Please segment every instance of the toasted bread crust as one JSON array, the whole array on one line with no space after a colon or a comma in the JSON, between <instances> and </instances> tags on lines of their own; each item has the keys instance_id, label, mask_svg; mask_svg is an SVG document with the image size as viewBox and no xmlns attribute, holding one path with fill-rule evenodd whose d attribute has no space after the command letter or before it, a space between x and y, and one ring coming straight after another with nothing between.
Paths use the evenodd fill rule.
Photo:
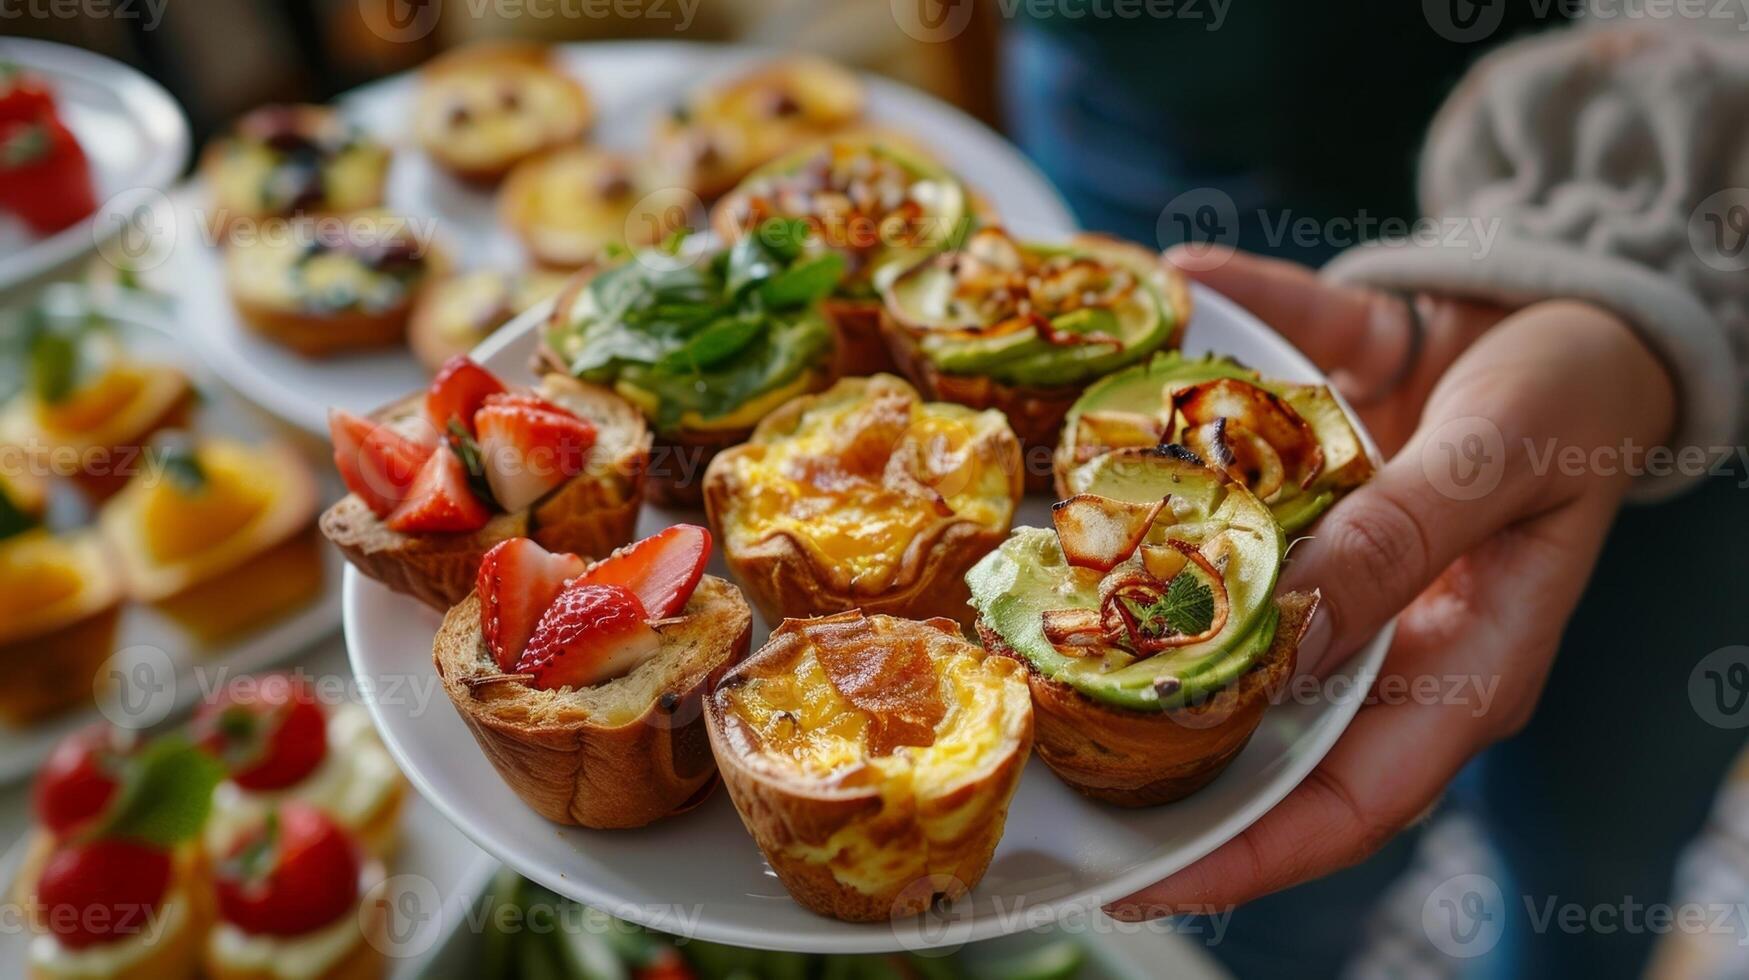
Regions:
<instances>
[{"instance_id":1,"label":"toasted bread crust","mask_svg":"<svg viewBox=\"0 0 1749 980\"><path fill-rule=\"evenodd\" d=\"M5 670L6 682L0 686L0 723L22 726L90 701L101 668L115 648L113 641L122 607L112 602L106 609L50 632L0 645L0 669Z\"/></svg>"},{"instance_id":2,"label":"toasted bread crust","mask_svg":"<svg viewBox=\"0 0 1749 980\"><path fill-rule=\"evenodd\" d=\"M485 650L479 622L479 598L471 595L449 611L434 643L434 659L441 682L486 756L510 787L532 809L552 822L602 829L639 827L693 806L707 794L718 775L705 730L703 699L721 674L746 655L751 639L751 611L733 585L706 575L683 612L686 621L663 630L663 650L653 662L627 676L592 689L603 698L635 697L646 687L655 692L646 702L624 706L629 719L612 724L598 719L572 690L538 691L517 681L487 681L500 673Z\"/></svg>"},{"instance_id":3,"label":"toasted bread crust","mask_svg":"<svg viewBox=\"0 0 1749 980\"><path fill-rule=\"evenodd\" d=\"M632 539L646 483L645 476L649 461L649 436L640 413L609 391L559 374L543 379L541 391L604 428L610 425L623 434L610 449L598 442L586 469L525 512L494 514L487 524L472 533L408 535L393 531L356 494L348 494L323 513L318 524L324 536L363 574L441 611L455 605L472 590L481 556L498 542L518 536L529 536L549 550L599 559ZM419 395L373 415L385 422L419 412Z\"/></svg>"},{"instance_id":4,"label":"toasted bread crust","mask_svg":"<svg viewBox=\"0 0 1749 980\"><path fill-rule=\"evenodd\" d=\"M1264 712L1294 673L1298 644L1320 600L1317 593L1287 593L1276 599L1281 615L1273 643L1252 669L1212 698L1197 706L1162 712L1131 711L1100 704L1067 685L1041 675L984 622L977 623L978 634L988 650L1014 658L1027 667L1034 704L1038 757L1072 788L1089 797L1123 807L1144 807L1172 802L1191 795L1217 777L1250 740Z\"/></svg>"},{"instance_id":5,"label":"toasted bread crust","mask_svg":"<svg viewBox=\"0 0 1749 980\"><path fill-rule=\"evenodd\" d=\"M143 958L129 965L126 976L143 980L191 980L199 976L204 942L216 914L207 877L208 873L204 856L198 847L186 844L177 848L173 858L170 891L181 891L180 900L187 903L189 915L180 928L158 938ZM37 896L39 879L56 847L55 839L39 828L31 831L31 836L11 887L11 899L14 906L25 911L26 924L34 934L47 932L41 916L44 907ZM23 973L31 980L64 980L64 974L41 970L33 961Z\"/></svg>"},{"instance_id":6,"label":"toasted bread crust","mask_svg":"<svg viewBox=\"0 0 1749 980\"><path fill-rule=\"evenodd\" d=\"M829 298L822 302L823 311L832 323L835 331L834 372L837 377L865 376L883 372L897 373L899 368L881 331L882 305L878 299L851 299Z\"/></svg>"}]
</instances>

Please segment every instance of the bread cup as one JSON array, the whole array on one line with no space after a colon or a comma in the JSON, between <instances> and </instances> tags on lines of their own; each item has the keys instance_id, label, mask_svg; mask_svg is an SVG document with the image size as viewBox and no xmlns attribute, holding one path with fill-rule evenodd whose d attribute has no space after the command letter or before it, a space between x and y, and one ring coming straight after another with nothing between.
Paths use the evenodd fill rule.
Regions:
<instances>
[{"instance_id":1,"label":"bread cup","mask_svg":"<svg viewBox=\"0 0 1749 980\"><path fill-rule=\"evenodd\" d=\"M1050 461L1066 414L1091 380L1179 345L1190 316L1190 294L1183 275L1150 250L1105 236L1081 234L1059 244L1019 242L997 227L975 230L963 248L939 255L883 279L882 330L897 366L927 398L1004 411L1025 449L1028 490L1047 490L1051 484Z\"/></svg>"},{"instance_id":2,"label":"bread cup","mask_svg":"<svg viewBox=\"0 0 1749 980\"><path fill-rule=\"evenodd\" d=\"M441 611L461 601L472 588L481 557L498 541L527 536L554 550L601 557L632 538L644 491L650 439L642 416L625 401L604 388L552 373L542 378L533 393L594 425L597 436L580 471L530 505L510 511L495 510L476 527L468 531L411 533L396 530L356 489L320 515L319 529L361 573ZM436 438L425 408L426 395L414 395L373 415L371 421L393 432L427 443Z\"/></svg>"},{"instance_id":3,"label":"bread cup","mask_svg":"<svg viewBox=\"0 0 1749 980\"><path fill-rule=\"evenodd\" d=\"M938 900L959 898L979 882L996 847L1032 741L1032 711L1021 668L966 641L953 620L915 621L851 611L813 620L785 620L759 651L725 675L708 700L709 735L731 799L774 871L798 903L819 914L849 921L883 921L917 914Z\"/></svg>"},{"instance_id":4,"label":"bread cup","mask_svg":"<svg viewBox=\"0 0 1749 980\"><path fill-rule=\"evenodd\" d=\"M1229 359L1212 355L1192 359L1175 352L1162 352L1145 362L1107 376L1089 386L1069 411L1053 462L1053 481L1059 498L1081 492L1091 459L1113 450L1181 442L1243 483L1264 502L1289 535L1301 532L1341 496L1370 478L1373 467L1365 447L1343 409L1328 387L1267 379Z\"/></svg>"},{"instance_id":5,"label":"bread cup","mask_svg":"<svg viewBox=\"0 0 1749 980\"><path fill-rule=\"evenodd\" d=\"M746 655L751 636L751 611L738 590L723 579L704 575L675 614L654 624L660 640L651 655L626 673L590 684L542 689L531 676L508 674L495 658L481 613L492 605L475 591L448 612L434 642L434 663L445 690L484 753L506 783L533 811L556 823L603 829L639 827L693 806L714 786L717 772L704 729L702 699L726 669ZM526 596L526 586L506 582L509 597ZM540 613L544 621L559 602Z\"/></svg>"},{"instance_id":6,"label":"bread cup","mask_svg":"<svg viewBox=\"0 0 1749 980\"><path fill-rule=\"evenodd\" d=\"M114 651L113 641L124 594L122 581L99 535L91 531L60 535L36 528L0 540L0 669L5 669L7 681L0 688L0 721L21 726L82 703L89 703L100 668Z\"/></svg>"},{"instance_id":7,"label":"bread cup","mask_svg":"<svg viewBox=\"0 0 1749 980\"><path fill-rule=\"evenodd\" d=\"M172 878L164 896L152 913L156 924L149 922L142 930L107 943L76 950L64 947L47 928L46 917L50 914L38 894L38 881L61 841L40 831L31 838L11 889L14 907L28 911L31 936L23 976L31 980L195 980L200 976L201 949L215 917L204 857L198 847L188 844L177 845L172 852Z\"/></svg>"},{"instance_id":8,"label":"bread cup","mask_svg":"<svg viewBox=\"0 0 1749 980\"><path fill-rule=\"evenodd\" d=\"M258 108L239 119L232 131L210 143L201 155L199 170L210 196L209 227L222 238L267 220L306 216L339 216L380 207L391 156L389 149L349 123L333 108L315 105L271 105Z\"/></svg>"},{"instance_id":9,"label":"bread cup","mask_svg":"<svg viewBox=\"0 0 1749 980\"><path fill-rule=\"evenodd\" d=\"M494 184L516 164L546 150L578 141L588 129L594 117L594 106L582 83L565 72L548 46L534 43L498 41L472 44L449 51L421 68L413 113L413 133L423 150L439 165L467 183Z\"/></svg>"},{"instance_id":10,"label":"bread cup","mask_svg":"<svg viewBox=\"0 0 1749 980\"><path fill-rule=\"evenodd\" d=\"M881 300L875 283L888 269L903 269L964 241L975 226L994 222L994 215L958 178L909 138L890 132L858 130L834 136L759 167L711 209L712 227L724 241L733 241L754 231L770 218L801 218L810 226L809 251L832 250L845 258L847 273L823 305L837 332L838 372L849 376L896 370L880 330Z\"/></svg>"},{"instance_id":11,"label":"bread cup","mask_svg":"<svg viewBox=\"0 0 1749 980\"><path fill-rule=\"evenodd\" d=\"M971 625L964 572L1005 538L1022 493L1019 444L1001 415L947 403L926 403L901 379L885 374L867 378L844 378L822 393L795 398L759 422L748 442L716 455L704 480L705 506L731 572L769 623L855 609L918 619L945 617Z\"/></svg>"},{"instance_id":12,"label":"bread cup","mask_svg":"<svg viewBox=\"0 0 1749 980\"><path fill-rule=\"evenodd\" d=\"M689 192L664 181L645 161L630 155L590 146L576 145L553 149L516 165L499 191L497 210L501 220L519 240L530 259L540 266L565 271L580 269L616 250L657 246L676 231L687 226L698 205Z\"/></svg>"},{"instance_id":13,"label":"bread cup","mask_svg":"<svg viewBox=\"0 0 1749 980\"><path fill-rule=\"evenodd\" d=\"M990 650L1013 658L1027 669L1038 719L1037 754L1069 786L1090 797L1129 808L1171 802L1193 793L1220 773L1250 738L1266 709L1293 673L1296 647L1317 604L1316 594L1273 595L1286 540L1267 508L1241 484L1179 447L1119 451L1099 457L1088 473L1088 490L1055 506L1054 529L1021 528L967 574L980 637Z\"/></svg>"},{"instance_id":14,"label":"bread cup","mask_svg":"<svg viewBox=\"0 0 1749 980\"><path fill-rule=\"evenodd\" d=\"M419 292L409 316L408 343L415 356L429 371L436 372L452 357L469 352L512 318L558 293L568 280L564 274L537 269L512 273L497 269L480 269L427 282Z\"/></svg>"},{"instance_id":15,"label":"bread cup","mask_svg":"<svg viewBox=\"0 0 1749 980\"><path fill-rule=\"evenodd\" d=\"M745 440L760 420L793 397L825 388L832 380L833 336L819 303L835 286L843 265L836 255L804 255L800 223L770 222L785 228L764 230L720 251L673 254L663 250L642 251L618 264L580 272L557 301L538 355L543 367L612 387L646 414L655 434L648 491L656 503L695 507L702 503L704 470L716 452Z\"/></svg>"}]
</instances>

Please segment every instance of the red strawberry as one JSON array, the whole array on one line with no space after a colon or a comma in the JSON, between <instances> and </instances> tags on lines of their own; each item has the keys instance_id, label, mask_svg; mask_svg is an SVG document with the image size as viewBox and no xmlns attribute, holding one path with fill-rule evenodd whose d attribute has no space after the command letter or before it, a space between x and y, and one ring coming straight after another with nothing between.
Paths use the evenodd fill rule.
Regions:
<instances>
[{"instance_id":1,"label":"red strawberry","mask_svg":"<svg viewBox=\"0 0 1749 980\"><path fill-rule=\"evenodd\" d=\"M215 701L201 707L193 723L200 745L224 764L232 781L247 790L260 791L280 789L300 783L322 763L328 751L325 713L308 685L293 677L277 673L256 679L242 678L232 682Z\"/></svg>"},{"instance_id":2,"label":"red strawberry","mask_svg":"<svg viewBox=\"0 0 1749 980\"><path fill-rule=\"evenodd\" d=\"M221 919L250 935L298 936L317 930L350 914L357 904L361 861L356 845L332 819L317 808L297 801L286 801L264 825L243 837L215 870L214 891Z\"/></svg>"},{"instance_id":3,"label":"red strawberry","mask_svg":"<svg viewBox=\"0 0 1749 980\"><path fill-rule=\"evenodd\" d=\"M506 391L505 387L497 378L466 356L458 354L449 359L438 371L426 396L425 407L427 418L440 431L446 431L451 420L458 420L470 433L474 431L473 419L475 414L488 397Z\"/></svg>"},{"instance_id":4,"label":"red strawberry","mask_svg":"<svg viewBox=\"0 0 1749 980\"><path fill-rule=\"evenodd\" d=\"M618 550L607 558L592 564L576 584L608 584L624 586L636 594L652 618L661 619L676 615L686 604L701 578L711 553L711 536L707 528L681 523Z\"/></svg>"},{"instance_id":5,"label":"red strawberry","mask_svg":"<svg viewBox=\"0 0 1749 980\"><path fill-rule=\"evenodd\" d=\"M100 723L75 732L58 743L38 772L34 786L33 803L38 820L52 833L59 836L72 832L103 812L114 797L119 785L117 766L133 747L120 731Z\"/></svg>"},{"instance_id":6,"label":"red strawberry","mask_svg":"<svg viewBox=\"0 0 1749 980\"><path fill-rule=\"evenodd\" d=\"M659 636L647 623L646 610L633 592L618 585L573 585L561 593L540 619L525 651L515 665L515 672L531 674L533 687L546 690L568 687L586 687L627 673L659 651Z\"/></svg>"},{"instance_id":7,"label":"red strawberry","mask_svg":"<svg viewBox=\"0 0 1749 980\"><path fill-rule=\"evenodd\" d=\"M487 479L495 499L504 510L514 512L529 506L584 468L597 434L594 425L559 407L531 395L490 395L474 419Z\"/></svg>"},{"instance_id":8,"label":"red strawberry","mask_svg":"<svg viewBox=\"0 0 1749 980\"><path fill-rule=\"evenodd\" d=\"M585 562L573 553L550 553L530 538L512 538L499 543L484 555L477 577L476 589L481 606L481 622L485 641L500 669L509 673L527 645L542 615L564 588L566 583L584 570Z\"/></svg>"},{"instance_id":9,"label":"red strawberry","mask_svg":"<svg viewBox=\"0 0 1749 980\"><path fill-rule=\"evenodd\" d=\"M481 528L490 518L491 514L470 488L467 470L459 457L447 447L432 453L414 480L405 499L386 519L389 529L402 533L467 532Z\"/></svg>"},{"instance_id":10,"label":"red strawberry","mask_svg":"<svg viewBox=\"0 0 1749 980\"><path fill-rule=\"evenodd\" d=\"M356 494L380 517L386 516L405 500L409 490L421 468L432 455L434 445L423 445L398 433L392 428L339 409L330 409L329 420L335 463L347 487Z\"/></svg>"},{"instance_id":11,"label":"red strawberry","mask_svg":"<svg viewBox=\"0 0 1749 980\"><path fill-rule=\"evenodd\" d=\"M130 840L109 838L61 845L47 861L36 887L44 922L62 946L76 950L137 935L149 930L152 916L168 891L172 872L170 853L160 848Z\"/></svg>"}]
</instances>

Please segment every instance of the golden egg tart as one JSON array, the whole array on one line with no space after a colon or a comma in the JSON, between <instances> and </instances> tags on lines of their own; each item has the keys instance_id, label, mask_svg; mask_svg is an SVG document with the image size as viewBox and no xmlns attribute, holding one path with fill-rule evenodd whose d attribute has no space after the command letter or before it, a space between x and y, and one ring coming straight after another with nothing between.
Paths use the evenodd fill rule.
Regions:
<instances>
[{"instance_id":1,"label":"golden egg tart","mask_svg":"<svg viewBox=\"0 0 1749 980\"><path fill-rule=\"evenodd\" d=\"M408 342L418 360L434 373L453 356L469 352L510 319L560 292L567 280L564 274L539 270L512 272L495 269L481 269L428 282L420 291L409 317Z\"/></svg>"},{"instance_id":2,"label":"golden egg tart","mask_svg":"<svg viewBox=\"0 0 1749 980\"><path fill-rule=\"evenodd\" d=\"M1016 663L965 641L953 620L916 621L852 611L824 618L784 621L766 645L726 675L707 700L710 740L732 801L778 877L798 902L818 914L851 921L882 921L918 914L937 900L958 898L977 884L991 860L1032 742L1033 715L1024 675Z\"/></svg>"},{"instance_id":3,"label":"golden egg tart","mask_svg":"<svg viewBox=\"0 0 1749 980\"><path fill-rule=\"evenodd\" d=\"M653 148L659 167L668 178L709 201L727 192L756 168L785 153L857 122L864 111L865 93L861 81L845 68L818 58L796 57L768 63L733 78L702 87L659 121L653 135Z\"/></svg>"},{"instance_id":4,"label":"golden egg tart","mask_svg":"<svg viewBox=\"0 0 1749 980\"><path fill-rule=\"evenodd\" d=\"M498 214L534 262L551 268L573 270L584 267L614 249L654 246L687 223L690 194L681 187L662 184L647 164L625 154L584 146L571 146L541 154L517 166L503 184L498 197Z\"/></svg>"},{"instance_id":5,"label":"golden egg tart","mask_svg":"<svg viewBox=\"0 0 1749 980\"><path fill-rule=\"evenodd\" d=\"M212 142L203 153L199 169L208 188L212 210L208 223L219 234L243 228L246 222L309 215L343 215L380 206L391 155L388 147L374 140L331 108L314 105L269 105L243 115L230 133Z\"/></svg>"},{"instance_id":6,"label":"golden egg tart","mask_svg":"<svg viewBox=\"0 0 1749 980\"><path fill-rule=\"evenodd\" d=\"M225 251L225 281L234 304L247 325L262 336L307 357L319 357L398 345L404 341L412 305L423 284L447 272L448 260L440 248L416 234L416 224L403 216L374 211L341 219L298 219L270 224L264 235L234 236Z\"/></svg>"},{"instance_id":7,"label":"golden egg tart","mask_svg":"<svg viewBox=\"0 0 1749 980\"><path fill-rule=\"evenodd\" d=\"M420 72L420 85L413 111L413 128L416 141L435 162L462 180L488 184L497 182L516 164L543 151L580 140L595 116L592 102L582 83L564 72L547 46L529 43L489 42L458 48L432 61Z\"/></svg>"},{"instance_id":8,"label":"golden egg tart","mask_svg":"<svg viewBox=\"0 0 1749 980\"><path fill-rule=\"evenodd\" d=\"M97 533L83 532L58 535L36 528L0 540L0 664L6 671L6 683L0 686L0 718L13 725L24 724L91 699L96 672L114 651L113 639L123 593L122 581L114 572L114 562Z\"/></svg>"},{"instance_id":9,"label":"golden egg tart","mask_svg":"<svg viewBox=\"0 0 1749 980\"><path fill-rule=\"evenodd\" d=\"M964 572L1005 538L1022 493L1020 446L1001 414L948 403L925 403L907 383L891 375L843 379L820 394L796 398L763 419L748 442L716 455L705 476L705 505L731 571L769 622L856 609L920 619L944 617L971 623Z\"/></svg>"},{"instance_id":10,"label":"golden egg tart","mask_svg":"<svg viewBox=\"0 0 1749 980\"><path fill-rule=\"evenodd\" d=\"M1265 503L1287 534L1300 533L1341 496L1370 478L1373 468L1366 450L1340 403L1327 387L1271 380L1224 357L1187 358L1177 352L1167 352L1091 384L1069 411L1052 465L1058 496L1066 497L1085 490L1091 460L1114 450L1180 443L1242 483Z\"/></svg>"},{"instance_id":11,"label":"golden egg tart","mask_svg":"<svg viewBox=\"0 0 1749 980\"><path fill-rule=\"evenodd\" d=\"M323 574L320 550L313 528L320 496L313 472L297 450L283 442L251 445L224 438L166 439L150 448L152 465L106 504L98 519L132 600L154 604L204 640L216 640L268 622L304 604L320 592Z\"/></svg>"}]
</instances>

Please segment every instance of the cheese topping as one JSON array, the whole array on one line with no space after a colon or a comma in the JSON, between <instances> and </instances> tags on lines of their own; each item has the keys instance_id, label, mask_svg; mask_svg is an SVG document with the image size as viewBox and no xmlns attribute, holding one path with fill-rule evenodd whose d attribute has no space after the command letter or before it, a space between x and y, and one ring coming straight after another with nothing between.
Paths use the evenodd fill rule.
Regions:
<instances>
[{"instance_id":1,"label":"cheese topping","mask_svg":"<svg viewBox=\"0 0 1749 980\"><path fill-rule=\"evenodd\" d=\"M588 103L580 88L566 76L546 66L502 59L483 59L476 64L443 69L428 80L419 97L416 126L419 139L427 145L438 145L446 158L464 166L490 167L506 159L518 158L575 135L588 122Z\"/></svg>"}]
</instances>

